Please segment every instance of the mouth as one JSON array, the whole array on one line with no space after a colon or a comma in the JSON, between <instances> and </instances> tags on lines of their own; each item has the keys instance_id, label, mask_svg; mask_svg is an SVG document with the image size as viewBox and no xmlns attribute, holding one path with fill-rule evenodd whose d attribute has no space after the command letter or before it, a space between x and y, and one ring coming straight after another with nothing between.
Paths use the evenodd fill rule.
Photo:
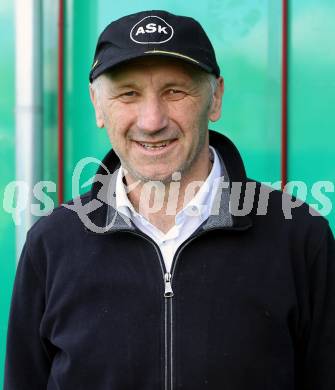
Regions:
<instances>
[{"instance_id":1,"label":"mouth","mask_svg":"<svg viewBox=\"0 0 335 390\"><path fill-rule=\"evenodd\" d=\"M144 148L149 149L162 149L169 145L172 141L173 140L164 140L166 141L154 142L146 142L136 141L138 144Z\"/></svg>"},{"instance_id":2,"label":"mouth","mask_svg":"<svg viewBox=\"0 0 335 390\"><path fill-rule=\"evenodd\" d=\"M167 149L170 145L176 141L176 139L171 139L173 140L165 140L157 142L149 142L135 141L137 145L138 145L145 150L150 151L157 151Z\"/></svg>"}]
</instances>

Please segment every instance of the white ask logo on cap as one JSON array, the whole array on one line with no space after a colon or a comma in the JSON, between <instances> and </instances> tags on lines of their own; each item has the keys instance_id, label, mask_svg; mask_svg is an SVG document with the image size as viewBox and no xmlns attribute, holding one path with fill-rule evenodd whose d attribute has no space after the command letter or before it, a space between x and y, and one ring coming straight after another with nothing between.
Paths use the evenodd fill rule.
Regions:
<instances>
[{"instance_id":1,"label":"white ask logo on cap","mask_svg":"<svg viewBox=\"0 0 335 390\"><path fill-rule=\"evenodd\" d=\"M147 16L141 20L133 26L130 32L130 39L136 43L143 44L160 44L164 43L168 41L173 37L174 31L173 27L170 25L163 19L157 16Z\"/></svg>"}]
</instances>

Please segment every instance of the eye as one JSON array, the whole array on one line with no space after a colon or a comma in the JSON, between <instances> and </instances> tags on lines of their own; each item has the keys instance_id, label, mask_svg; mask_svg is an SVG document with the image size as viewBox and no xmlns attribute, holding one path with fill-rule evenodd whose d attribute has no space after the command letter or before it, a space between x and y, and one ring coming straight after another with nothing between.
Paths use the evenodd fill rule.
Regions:
<instances>
[{"instance_id":1,"label":"eye","mask_svg":"<svg viewBox=\"0 0 335 390\"><path fill-rule=\"evenodd\" d=\"M170 89L166 91L166 95L169 100L179 100L185 97L186 93L184 91L176 89Z\"/></svg>"},{"instance_id":2,"label":"eye","mask_svg":"<svg viewBox=\"0 0 335 390\"><path fill-rule=\"evenodd\" d=\"M138 95L138 93L136 91L130 90L119 95L119 99L124 102L130 102L134 101L134 100Z\"/></svg>"}]
</instances>

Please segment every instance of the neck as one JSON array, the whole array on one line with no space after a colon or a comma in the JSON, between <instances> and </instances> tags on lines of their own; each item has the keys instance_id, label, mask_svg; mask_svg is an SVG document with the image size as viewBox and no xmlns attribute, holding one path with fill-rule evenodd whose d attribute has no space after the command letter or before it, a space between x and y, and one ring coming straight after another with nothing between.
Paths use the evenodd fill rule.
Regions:
<instances>
[{"instance_id":1,"label":"neck","mask_svg":"<svg viewBox=\"0 0 335 390\"><path fill-rule=\"evenodd\" d=\"M212 165L210 158L209 148L207 147L191 168L188 173L185 173L178 177L173 177L172 181L164 185L161 181L157 186L154 181L150 182L142 183L136 187L133 191L129 192L128 197L137 212L145 217L152 224L165 233L171 229L175 223L175 216L196 194L199 190L202 184L206 179L211 171ZM128 186L135 182L135 179L128 175L125 178Z\"/></svg>"}]
</instances>

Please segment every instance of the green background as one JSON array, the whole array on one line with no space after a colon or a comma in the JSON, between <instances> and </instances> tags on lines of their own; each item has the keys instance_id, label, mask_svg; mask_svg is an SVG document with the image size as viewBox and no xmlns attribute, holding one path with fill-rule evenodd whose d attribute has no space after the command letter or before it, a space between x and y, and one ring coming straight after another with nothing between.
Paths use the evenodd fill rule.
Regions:
<instances>
[{"instance_id":1,"label":"green background","mask_svg":"<svg viewBox=\"0 0 335 390\"><path fill-rule=\"evenodd\" d=\"M72 198L71 183L72 173L77 161L86 156L94 156L101 159L111 146L104 131L96 128L88 93L88 73L92 63L96 40L101 31L110 21L126 14L146 9L163 9L179 14L193 16L202 23L215 46L225 85L222 119L211 127L231 137L239 148L247 167L249 177L266 182L280 181L281 97L281 0L215 0L186 2L174 1L148 1L66 0L65 5L65 138L65 199ZM288 180L298 180L306 182L308 189L307 201L315 203L310 191L312 184L320 180L335 182L335 112L335 4L333 0L289 0L289 131ZM2 200L6 185L15 178L15 147L14 44L14 2L6 0L0 3L0 52L4 54L0 62L0 153L1 161L0 192ZM43 92L44 133L43 180L57 181L57 18L58 6L57 1L45 0L43 4ZM15 227L10 214L0 208L0 385L2 380L6 330L10 298L15 271ZM97 168L92 164L84 174L83 180L92 176ZM334 230L335 226L335 215L333 211L327 216ZM335 204L335 193L328 193L331 200ZM56 204L56 196L51 194Z\"/></svg>"}]
</instances>

